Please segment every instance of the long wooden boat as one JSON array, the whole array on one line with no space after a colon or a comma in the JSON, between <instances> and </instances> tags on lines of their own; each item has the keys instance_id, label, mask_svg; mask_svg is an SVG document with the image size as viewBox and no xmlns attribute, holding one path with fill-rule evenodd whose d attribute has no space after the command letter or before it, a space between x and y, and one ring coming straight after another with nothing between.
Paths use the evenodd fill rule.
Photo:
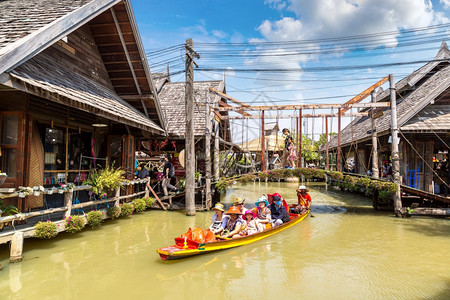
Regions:
<instances>
[{"instance_id":1,"label":"long wooden boat","mask_svg":"<svg viewBox=\"0 0 450 300\"><path fill-rule=\"evenodd\" d=\"M290 217L290 221L279 226L271 228L255 234L243 237L223 240L207 243L198 243L188 240L185 245L185 239L180 237L175 239L176 244L172 246L157 249L157 252L160 256L162 260L172 260L186 258L216 251L232 248L249 244L257 241L282 231L300 222L308 215L309 211L301 215L289 213Z\"/></svg>"}]
</instances>

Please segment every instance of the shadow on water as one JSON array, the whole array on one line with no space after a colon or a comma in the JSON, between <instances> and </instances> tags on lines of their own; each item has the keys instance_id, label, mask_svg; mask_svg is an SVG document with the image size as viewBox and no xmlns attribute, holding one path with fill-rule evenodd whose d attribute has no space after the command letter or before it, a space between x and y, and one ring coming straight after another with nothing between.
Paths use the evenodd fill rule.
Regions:
<instances>
[{"instance_id":1,"label":"shadow on water","mask_svg":"<svg viewBox=\"0 0 450 300\"><path fill-rule=\"evenodd\" d=\"M424 298L420 298L423 299L427 299L442 300L446 300L450 299L450 280L447 280L446 287L439 292L431 296Z\"/></svg>"},{"instance_id":2,"label":"shadow on water","mask_svg":"<svg viewBox=\"0 0 450 300\"><path fill-rule=\"evenodd\" d=\"M410 223L404 223L403 226L407 229L412 231L418 233L428 236L446 237L450 236L450 220L431 218L412 218Z\"/></svg>"}]
</instances>

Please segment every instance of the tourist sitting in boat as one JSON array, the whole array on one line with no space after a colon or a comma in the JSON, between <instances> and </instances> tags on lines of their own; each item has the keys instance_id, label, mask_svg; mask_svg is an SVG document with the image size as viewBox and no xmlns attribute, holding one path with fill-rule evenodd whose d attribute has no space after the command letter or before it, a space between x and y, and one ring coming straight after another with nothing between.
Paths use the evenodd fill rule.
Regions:
<instances>
[{"instance_id":1,"label":"tourist sitting in boat","mask_svg":"<svg viewBox=\"0 0 450 300\"><path fill-rule=\"evenodd\" d=\"M311 197L308 193L308 191L304 185L300 185L298 189L297 190L298 204L296 205L294 204L290 206L290 212L298 214L302 214L306 212L308 210L310 210L311 204Z\"/></svg>"},{"instance_id":2,"label":"tourist sitting in boat","mask_svg":"<svg viewBox=\"0 0 450 300\"><path fill-rule=\"evenodd\" d=\"M259 230L258 231L258 226L256 220L255 221L256 216L255 212L251 210L246 210L244 214L245 229L243 230L239 233L241 236L250 235L257 233Z\"/></svg>"},{"instance_id":3,"label":"tourist sitting in boat","mask_svg":"<svg viewBox=\"0 0 450 300\"><path fill-rule=\"evenodd\" d=\"M289 221L290 220L289 215L285 207L283 206L281 197L279 196L273 196L273 201L271 205L270 204L271 218L271 223L272 227L276 227L280 225Z\"/></svg>"},{"instance_id":4,"label":"tourist sitting in boat","mask_svg":"<svg viewBox=\"0 0 450 300\"><path fill-rule=\"evenodd\" d=\"M231 206L227 212L225 214L229 215L229 218L227 219L227 223L223 233L221 237L226 238L233 238L242 236L238 233L242 231L243 229L244 223L243 219L239 216L243 215L240 210L238 206Z\"/></svg>"},{"instance_id":5,"label":"tourist sitting in boat","mask_svg":"<svg viewBox=\"0 0 450 300\"><path fill-rule=\"evenodd\" d=\"M272 194L267 194L267 198L270 205L273 201L273 197L275 197L276 196L280 198L282 202L282 204L286 209L288 212L288 206L286 201L279 193L276 193Z\"/></svg>"},{"instance_id":6,"label":"tourist sitting in boat","mask_svg":"<svg viewBox=\"0 0 450 300\"><path fill-rule=\"evenodd\" d=\"M212 208L215 212L215 213L212 217L212 223L210 227L208 228L215 234L221 234L226 226L227 225L227 221L229 217L228 215L224 215L224 211L223 207L225 207L220 203L216 203L216 205Z\"/></svg>"},{"instance_id":7,"label":"tourist sitting in boat","mask_svg":"<svg viewBox=\"0 0 450 300\"><path fill-rule=\"evenodd\" d=\"M264 230L265 229L270 228L271 224L270 225L271 217L271 213L269 207L268 208L269 203L266 196L264 195L258 199L255 203L256 207L256 214L257 218L256 220L260 231Z\"/></svg>"},{"instance_id":8,"label":"tourist sitting in boat","mask_svg":"<svg viewBox=\"0 0 450 300\"><path fill-rule=\"evenodd\" d=\"M244 206L245 201L246 200L239 197L236 197L234 201L233 206L234 206L238 207L241 213L243 214L245 210L246 210Z\"/></svg>"}]
</instances>

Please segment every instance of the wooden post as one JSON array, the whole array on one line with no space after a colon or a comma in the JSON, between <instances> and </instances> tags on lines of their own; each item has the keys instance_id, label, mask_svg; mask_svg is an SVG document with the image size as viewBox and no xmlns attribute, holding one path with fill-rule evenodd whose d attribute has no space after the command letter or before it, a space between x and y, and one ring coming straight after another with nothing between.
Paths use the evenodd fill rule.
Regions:
<instances>
[{"instance_id":1,"label":"wooden post","mask_svg":"<svg viewBox=\"0 0 450 300\"><path fill-rule=\"evenodd\" d=\"M298 143L298 167L303 167L302 156L302 111L300 108L299 113L299 120Z\"/></svg>"},{"instance_id":2,"label":"wooden post","mask_svg":"<svg viewBox=\"0 0 450 300\"><path fill-rule=\"evenodd\" d=\"M205 109L206 113L205 120L205 162L206 188L205 186L206 192L206 209L210 208L212 203L211 190L211 130L210 113L209 93L206 101L206 105Z\"/></svg>"},{"instance_id":3,"label":"wooden post","mask_svg":"<svg viewBox=\"0 0 450 300\"><path fill-rule=\"evenodd\" d=\"M296 135L295 139L296 147L297 154L298 154L300 149L299 144L299 117L297 117L296 120ZM300 168L299 164L299 161L297 160L296 164L298 168L299 166ZM298 156L296 157L298 158Z\"/></svg>"},{"instance_id":4,"label":"wooden post","mask_svg":"<svg viewBox=\"0 0 450 300\"><path fill-rule=\"evenodd\" d=\"M215 118L214 125L214 167L213 171L214 175L214 179L217 183L220 177L220 159L219 152L220 154L219 143L219 130L220 124Z\"/></svg>"},{"instance_id":5,"label":"wooden post","mask_svg":"<svg viewBox=\"0 0 450 300\"><path fill-rule=\"evenodd\" d=\"M115 207L119 207L120 205L120 187L116 189L115 196L116 200L114 205Z\"/></svg>"},{"instance_id":6,"label":"wooden post","mask_svg":"<svg viewBox=\"0 0 450 300\"><path fill-rule=\"evenodd\" d=\"M10 262L19 262L22 260L23 256L23 247L24 233L19 231L14 233L11 242L10 258Z\"/></svg>"},{"instance_id":7,"label":"wooden post","mask_svg":"<svg viewBox=\"0 0 450 300\"><path fill-rule=\"evenodd\" d=\"M396 99L396 91L394 77L391 73L389 76L390 88L391 115L391 130L392 142L391 146L392 148L391 152L392 162L392 168L394 181L397 185L398 188L394 195L393 199L394 203L394 212L396 216L401 216L401 210L402 206L400 190L400 175L399 156L398 145L399 147L398 132L397 118Z\"/></svg>"},{"instance_id":8,"label":"wooden post","mask_svg":"<svg viewBox=\"0 0 450 300\"><path fill-rule=\"evenodd\" d=\"M329 170L329 146L328 129L328 117L325 117L326 137L326 170Z\"/></svg>"},{"instance_id":9,"label":"wooden post","mask_svg":"<svg viewBox=\"0 0 450 300\"><path fill-rule=\"evenodd\" d=\"M379 177L378 162L377 140L376 123L376 119L372 114L371 120L372 146L372 176L374 179L378 179ZM371 102L374 103L376 102L375 91L375 90L371 92Z\"/></svg>"},{"instance_id":10,"label":"wooden post","mask_svg":"<svg viewBox=\"0 0 450 300\"><path fill-rule=\"evenodd\" d=\"M338 137L337 156L337 162L336 160L337 167L337 171L341 171L341 108L338 108Z\"/></svg>"},{"instance_id":11,"label":"wooden post","mask_svg":"<svg viewBox=\"0 0 450 300\"><path fill-rule=\"evenodd\" d=\"M262 133L261 140L261 170L264 172L266 170L265 157L265 143L264 128L265 124L264 115L264 109L262 112L262 116L261 120L262 126L261 135Z\"/></svg>"},{"instance_id":12,"label":"wooden post","mask_svg":"<svg viewBox=\"0 0 450 300\"><path fill-rule=\"evenodd\" d=\"M192 39L186 39L186 67L185 71L186 75L185 89L186 131L185 135L186 153L186 186L185 190L186 208L186 215L191 216L195 216L195 152L194 129L194 116L193 111L194 107L193 98L193 57L193 43Z\"/></svg>"},{"instance_id":13,"label":"wooden post","mask_svg":"<svg viewBox=\"0 0 450 300\"><path fill-rule=\"evenodd\" d=\"M71 215L72 205L73 196L73 192L66 192L64 195L64 206L67 207L67 211L65 213L65 218L67 218Z\"/></svg>"},{"instance_id":14,"label":"wooden post","mask_svg":"<svg viewBox=\"0 0 450 300\"><path fill-rule=\"evenodd\" d=\"M149 182L147 182L147 187L153 195L155 198L155 199L160 206L163 210L167 210L163 204L160 199L155 192L151 186ZM171 199L169 199L170 204L171 206Z\"/></svg>"}]
</instances>

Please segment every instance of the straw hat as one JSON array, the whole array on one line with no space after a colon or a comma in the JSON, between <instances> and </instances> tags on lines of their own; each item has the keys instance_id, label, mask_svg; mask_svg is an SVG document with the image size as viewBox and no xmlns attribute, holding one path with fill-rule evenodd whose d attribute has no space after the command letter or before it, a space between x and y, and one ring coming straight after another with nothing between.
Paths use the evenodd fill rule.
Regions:
<instances>
[{"instance_id":1,"label":"straw hat","mask_svg":"<svg viewBox=\"0 0 450 300\"><path fill-rule=\"evenodd\" d=\"M213 206L212 210L219 210L223 212L224 212L223 206L224 207L221 203L216 203L214 207Z\"/></svg>"},{"instance_id":2,"label":"straw hat","mask_svg":"<svg viewBox=\"0 0 450 300\"><path fill-rule=\"evenodd\" d=\"M299 190L306 190L307 189L305 185L300 185L298 189Z\"/></svg>"},{"instance_id":3,"label":"straw hat","mask_svg":"<svg viewBox=\"0 0 450 300\"><path fill-rule=\"evenodd\" d=\"M224 214L234 214L241 215L244 214L240 211L239 207L235 206L231 206L227 212Z\"/></svg>"},{"instance_id":4,"label":"straw hat","mask_svg":"<svg viewBox=\"0 0 450 300\"><path fill-rule=\"evenodd\" d=\"M245 201L246 200L239 197L236 197L233 204L234 205L244 204Z\"/></svg>"}]
</instances>

